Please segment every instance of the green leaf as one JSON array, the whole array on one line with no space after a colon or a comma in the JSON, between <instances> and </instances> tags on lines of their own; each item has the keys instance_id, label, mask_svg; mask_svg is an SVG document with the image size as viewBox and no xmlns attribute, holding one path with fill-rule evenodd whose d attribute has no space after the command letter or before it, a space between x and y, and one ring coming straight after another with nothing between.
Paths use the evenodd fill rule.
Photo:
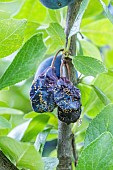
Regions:
<instances>
[{"instance_id":1,"label":"green leaf","mask_svg":"<svg viewBox=\"0 0 113 170\"><path fill-rule=\"evenodd\" d=\"M52 21L54 22L58 22L57 16L57 12L59 11L53 10L48 10L48 12Z\"/></svg>"},{"instance_id":2,"label":"green leaf","mask_svg":"<svg viewBox=\"0 0 113 170\"><path fill-rule=\"evenodd\" d=\"M27 119L36 117L38 114L41 114L39 113L37 113L33 111L30 112L26 114L25 114L24 118Z\"/></svg>"},{"instance_id":3,"label":"green leaf","mask_svg":"<svg viewBox=\"0 0 113 170\"><path fill-rule=\"evenodd\" d=\"M44 170L52 170L57 167L57 166L59 162L57 158L52 158L48 157L50 158L46 157L43 157L44 165L45 163Z\"/></svg>"},{"instance_id":4,"label":"green leaf","mask_svg":"<svg viewBox=\"0 0 113 170\"><path fill-rule=\"evenodd\" d=\"M51 128L49 128L45 130L40 133L39 133L37 137L34 145L37 151L38 151L42 154L44 147L47 137L50 132Z\"/></svg>"},{"instance_id":5,"label":"green leaf","mask_svg":"<svg viewBox=\"0 0 113 170\"><path fill-rule=\"evenodd\" d=\"M87 8L90 0L83 0L81 3L80 8L76 17L73 25L70 31L69 36L70 37L79 32L80 28L81 21L85 11Z\"/></svg>"},{"instance_id":6,"label":"green leaf","mask_svg":"<svg viewBox=\"0 0 113 170\"><path fill-rule=\"evenodd\" d=\"M113 0L111 0L110 3L112 6L113 4Z\"/></svg>"},{"instance_id":7,"label":"green leaf","mask_svg":"<svg viewBox=\"0 0 113 170\"><path fill-rule=\"evenodd\" d=\"M113 87L113 73L111 76L111 73L105 73L98 75L95 80L93 84L101 90L110 101L111 102L113 103L113 89L112 91ZM88 114L89 116L93 117L97 115L103 108L105 106L98 96L94 90L95 89L92 89L90 94L89 97L89 98L85 106L84 107L83 112Z\"/></svg>"},{"instance_id":8,"label":"green leaf","mask_svg":"<svg viewBox=\"0 0 113 170\"><path fill-rule=\"evenodd\" d=\"M0 0L0 2L11 2L15 0L13 0Z\"/></svg>"},{"instance_id":9,"label":"green leaf","mask_svg":"<svg viewBox=\"0 0 113 170\"><path fill-rule=\"evenodd\" d=\"M8 104L6 102L0 101L0 107L8 107Z\"/></svg>"},{"instance_id":10,"label":"green leaf","mask_svg":"<svg viewBox=\"0 0 113 170\"><path fill-rule=\"evenodd\" d=\"M22 156L18 163L17 164L18 167L26 167L27 169L38 170L36 169L44 170L43 166L43 162L40 155L39 154L34 147L34 146L31 145L26 151L25 149L25 154L23 155Z\"/></svg>"},{"instance_id":11,"label":"green leaf","mask_svg":"<svg viewBox=\"0 0 113 170\"><path fill-rule=\"evenodd\" d=\"M25 0L24 3L24 4L21 9L19 13L17 14L16 18L22 19L20 18L25 18L29 21L32 21L40 23L44 23L45 20L47 16L47 9L39 2L41 1L33 0L34 1L30 0Z\"/></svg>"},{"instance_id":12,"label":"green leaf","mask_svg":"<svg viewBox=\"0 0 113 170\"><path fill-rule=\"evenodd\" d=\"M79 83L78 86L79 90L80 88L81 96L81 100L82 106L86 106L85 105L87 102L89 98L91 90L91 86L85 84Z\"/></svg>"},{"instance_id":13,"label":"green leaf","mask_svg":"<svg viewBox=\"0 0 113 170\"><path fill-rule=\"evenodd\" d=\"M43 42L42 38L42 34L38 34L36 35L35 35L24 44L24 45L18 53L11 64L6 71L0 80L0 89L1 89L8 86L13 85L32 76L35 72L36 71L37 65L43 58L43 56L46 50L46 48Z\"/></svg>"},{"instance_id":14,"label":"green leaf","mask_svg":"<svg viewBox=\"0 0 113 170\"><path fill-rule=\"evenodd\" d=\"M102 58L99 50L94 44L90 42L85 40L82 40L80 41L83 52L83 55L86 56L90 56L99 60L102 61Z\"/></svg>"},{"instance_id":15,"label":"green leaf","mask_svg":"<svg viewBox=\"0 0 113 170\"><path fill-rule=\"evenodd\" d=\"M99 46L109 45L113 46L113 38L112 34L113 30L113 26L112 23L110 23L108 19L103 19L99 20L96 21L92 22L91 22L88 24L83 25L81 28L81 32L89 39L95 44Z\"/></svg>"},{"instance_id":16,"label":"green leaf","mask_svg":"<svg viewBox=\"0 0 113 170\"><path fill-rule=\"evenodd\" d=\"M4 19L9 18L12 16L16 15L20 9L22 5L23 1L24 0L16 0L14 1L15 0L8 2L4 1L6 2L3 1L2 3L0 0L0 19Z\"/></svg>"},{"instance_id":17,"label":"green leaf","mask_svg":"<svg viewBox=\"0 0 113 170\"><path fill-rule=\"evenodd\" d=\"M96 86L92 85L92 86L94 89L96 93L100 99L103 103L105 105L107 105L111 103L111 102L107 96L101 91L103 90L101 90Z\"/></svg>"},{"instance_id":18,"label":"green leaf","mask_svg":"<svg viewBox=\"0 0 113 170\"><path fill-rule=\"evenodd\" d=\"M22 137L23 137L26 130L30 122L31 121L27 121L25 122L21 124L20 124L11 130L9 134L8 133L8 137L10 137L17 140L17 141L21 141Z\"/></svg>"},{"instance_id":19,"label":"green leaf","mask_svg":"<svg viewBox=\"0 0 113 170\"><path fill-rule=\"evenodd\" d=\"M0 116L0 129L10 129L12 127L10 122L6 119L4 117Z\"/></svg>"},{"instance_id":20,"label":"green leaf","mask_svg":"<svg viewBox=\"0 0 113 170\"><path fill-rule=\"evenodd\" d=\"M21 111L16 109L5 107L0 107L0 114L2 115L6 114L15 115L20 115L25 114Z\"/></svg>"},{"instance_id":21,"label":"green leaf","mask_svg":"<svg viewBox=\"0 0 113 170\"><path fill-rule=\"evenodd\" d=\"M49 116L44 114L42 114L38 115L38 116L33 118L25 132L23 137L22 140L23 141L29 141L33 139L34 137L35 139L37 135L42 131L43 131L43 130L47 124L49 120Z\"/></svg>"},{"instance_id":22,"label":"green leaf","mask_svg":"<svg viewBox=\"0 0 113 170\"><path fill-rule=\"evenodd\" d=\"M31 35L32 36L37 33L38 33L38 32L37 28L41 25L39 24L38 23L29 21L28 23L27 21L25 32L25 38L24 36L26 42L30 37L31 39Z\"/></svg>"},{"instance_id":23,"label":"green leaf","mask_svg":"<svg viewBox=\"0 0 113 170\"><path fill-rule=\"evenodd\" d=\"M103 133L108 131L109 132L113 135L113 122L112 124L113 116L113 104L110 104L105 107L104 108L91 122L86 132L85 143L85 148L88 145Z\"/></svg>"},{"instance_id":24,"label":"green leaf","mask_svg":"<svg viewBox=\"0 0 113 170\"><path fill-rule=\"evenodd\" d=\"M0 23L0 58L5 57L9 55L18 49L22 45L24 38L24 32L26 24L26 20L19 20L11 19L7 19L5 20L1 20Z\"/></svg>"},{"instance_id":25,"label":"green leaf","mask_svg":"<svg viewBox=\"0 0 113 170\"><path fill-rule=\"evenodd\" d=\"M107 18L111 21L112 25L113 23L113 17L105 3L101 0L99 0L103 8Z\"/></svg>"},{"instance_id":26,"label":"green leaf","mask_svg":"<svg viewBox=\"0 0 113 170\"><path fill-rule=\"evenodd\" d=\"M100 61L94 58L85 56L76 56L75 58L74 56L73 63L74 65L77 70L81 73L87 76L91 76L91 75L95 77L96 75L102 73L102 72L106 72L106 69L103 63Z\"/></svg>"},{"instance_id":27,"label":"green leaf","mask_svg":"<svg viewBox=\"0 0 113 170\"><path fill-rule=\"evenodd\" d=\"M86 11L85 10L84 18L92 18L90 17L94 18L93 17L98 15L102 13L103 11L103 9L100 3L99 4L99 0L95 0L94 2L94 0L90 0L90 2ZM105 0L103 1L107 4L105 5L109 5L110 1L111 0Z\"/></svg>"},{"instance_id":28,"label":"green leaf","mask_svg":"<svg viewBox=\"0 0 113 170\"><path fill-rule=\"evenodd\" d=\"M56 44L60 46L64 46L65 40L65 36L63 28L57 23L51 23L47 29L47 32L52 39L53 39L55 43L53 44Z\"/></svg>"},{"instance_id":29,"label":"green leaf","mask_svg":"<svg viewBox=\"0 0 113 170\"><path fill-rule=\"evenodd\" d=\"M45 28L47 33L46 38L46 44L48 48L47 53L48 55L49 53L49 55L57 52L60 48L64 48L65 40L65 36L64 29L57 23L51 23L48 28Z\"/></svg>"},{"instance_id":30,"label":"green leaf","mask_svg":"<svg viewBox=\"0 0 113 170\"><path fill-rule=\"evenodd\" d=\"M40 169L40 170L44 170L43 163L41 157L37 151L36 150L34 146L27 143L24 143L18 142L15 140L8 137L7 137L3 136L5 137L0 137L0 147L3 152L7 155L18 168L22 168L35 170Z\"/></svg>"},{"instance_id":31,"label":"green leaf","mask_svg":"<svg viewBox=\"0 0 113 170\"><path fill-rule=\"evenodd\" d=\"M50 112L45 112L47 113L43 113L49 116L50 118L48 122L48 124L55 127L56 129L58 126L58 118L55 116L56 115ZM31 112L30 112L23 117L28 119L29 118L33 118L37 116L38 115L40 115L40 113L37 113L33 111Z\"/></svg>"},{"instance_id":32,"label":"green leaf","mask_svg":"<svg viewBox=\"0 0 113 170\"><path fill-rule=\"evenodd\" d=\"M112 71L113 69L113 56L112 58L113 54L113 49L108 50L105 54L105 57L104 62L107 68L111 69Z\"/></svg>"},{"instance_id":33,"label":"green leaf","mask_svg":"<svg viewBox=\"0 0 113 170\"><path fill-rule=\"evenodd\" d=\"M113 168L113 154L112 150L113 144L113 138L111 134L107 132L105 133L104 133L98 138L94 141L86 148L83 150L79 159L77 168L75 169L80 170L112 170Z\"/></svg>"}]
</instances>

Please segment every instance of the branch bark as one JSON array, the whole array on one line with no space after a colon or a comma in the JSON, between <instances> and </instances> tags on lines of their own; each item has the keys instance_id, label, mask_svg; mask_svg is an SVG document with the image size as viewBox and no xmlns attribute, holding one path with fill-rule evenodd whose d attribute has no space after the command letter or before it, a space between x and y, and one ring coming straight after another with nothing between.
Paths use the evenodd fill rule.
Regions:
<instances>
[{"instance_id":1,"label":"branch bark","mask_svg":"<svg viewBox=\"0 0 113 170\"><path fill-rule=\"evenodd\" d=\"M68 6L67 17L65 30L66 38L66 47L68 42L68 37L71 29L74 23L76 17L80 8L80 7L82 0L75 0L75 2ZM73 57L76 53L76 35L75 35L71 37L70 45L69 49L71 53L71 54Z\"/></svg>"},{"instance_id":2,"label":"branch bark","mask_svg":"<svg viewBox=\"0 0 113 170\"><path fill-rule=\"evenodd\" d=\"M75 158L77 157L76 150L74 149L74 153L73 150L74 147L75 149L76 148L73 143L73 140L72 135L73 137L71 130L71 125L67 125L66 123L62 122L59 119L58 130L58 143L57 156L59 160L59 165L57 166L57 170L72 170L72 159L73 155ZM67 48L68 40L69 33L72 27L76 16L77 16L82 0L76 0L74 3L68 6L67 17L65 32L66 34L66 46ZM70 70L70 78L71 82L73 82L74 86L77 82L77 77L75 73L76 72L74 67L70 58L66 58L68 59L64 59L66 63L67 63ZM75 35L71 37L70 46L69 45L69 50L72 56L76 55L76 35ZM64 66L65 67L64 70L66 70L62 73L68 78L69 78L67 72L68 72L66 67ZM75 163L76 165L76 162Z\"/></svg>"},{"instance_id":3,"label":"branch bark","mask_svg":"<svg viewBox=\"0 0 113 170\"><path fill-rule=\"evenodd\" d=\"M18 170L7 158L2 152L1 150L0 152L0 170Z\"/></svg>"}]
</instances>

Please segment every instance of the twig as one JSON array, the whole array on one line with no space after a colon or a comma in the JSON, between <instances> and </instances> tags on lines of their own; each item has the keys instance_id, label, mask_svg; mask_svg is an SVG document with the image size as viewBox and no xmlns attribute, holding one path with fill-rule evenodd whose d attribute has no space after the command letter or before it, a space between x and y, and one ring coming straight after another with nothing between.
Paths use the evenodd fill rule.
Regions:
<instances>
[{"instance_id":1,"label":"twig","mask_svg":"<svg viewBox=\"0 0 113 170\"><path fill-rule=\"evenodd\" d=\"M60 52L64 51L64 49L60 49L56 54L53 59L52 64L51 62L51 67L54 67L54 64L57 57Z\"/></svg>"},{"instance_id":2,"label":"twig","mask_svg":"<svg viewBox=\"0 0 113 170\"><path fill-rule=\"evenodd\" d=\"M66 23L65 31L66 37L66 48L68 44L68 38L69 34L74 22L80 8L80 7L82 0L74 0L76 1L72 4L68 6L67 18ZM75 35L71 37L70 45L69 49L71 53L71 54L73 57L76 53L76 35Z\"/></svg>"},{"instance_id":3,"label":"twig","mask_svg":"<svg viewBox=\"0 0 113 170\"><path fill-rule=\"evenodd\" d=\"M78 158L77 154L75 142L75 137L73 133L72 135L72 147L74 160L75 168L77 165Z\"/></svg>"}]
</instances>

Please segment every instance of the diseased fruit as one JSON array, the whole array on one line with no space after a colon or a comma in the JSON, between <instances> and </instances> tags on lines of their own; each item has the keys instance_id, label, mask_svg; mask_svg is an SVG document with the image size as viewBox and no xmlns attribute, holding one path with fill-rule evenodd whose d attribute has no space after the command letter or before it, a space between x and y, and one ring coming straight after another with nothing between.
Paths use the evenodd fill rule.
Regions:
<instances>
[{"instance_id":1,"label":"diseased fruit","mask_svg":"<svg viewBox=\"0 0 113 170\"><path fill-rule=\"evenodd\" d=\"M74 123L80 118L81 112L81 108L79 108L79 109L75 111L75 110L70 111L72 112L68 112L68 115L66 112L62 111L63 110L58 107L58 119L63 122L68 123L66 124Z\"/></svg>"},{"instance_id":2,"label":"diseased fruit","mask_svg":"<svg viewBox=\"0 0 113 170\"><path fill-rule=\"evenodd\" d=\"M32 105L34 111L37 112L41 113L46 112L52 112L56 106L54 99L54 90L57 80L56 74L55 72L55 68L51 67L49 67L39 76L38 77L33 83L30 91L30 98Z\"/></svg>"},{"instance_id":3,"label":"diseased fruit","mask_svg":"<svg viewBox=\"0 0 113 170\"><path fill-rule=\"evenodd\" d=\"M79 119L81 112L81 108L80 95L80 91L77 87L73 86L73 85L67 78L63 77L62 77L57 81L57 85L55 86L54 97L55 102L59 109L57 110L59 110L58 114L58 118L62 121L68 124L71 123L75 122Z\"/></svg>"},{"instance_id":4,"label":"diseased fruit","mask_svg":"<svg viewBox=\"0 0 113 170\"><path fill-rule=\"evenodd\" d=\"M48 8L53 9L57 9L67 6L75 1L73 0L40 0L41 3Z\"/></svg>"},{"instance_id":5,"label":"diseased fruit","mask_svg":"<svg viewBox=\"0 0 113 170\"><path fill-rule=\"evenodd\" d=\"M61 64L62 56L63 55L57 55L59 52L56 55L55 57L50 57L43 61L38 68L30 91L30 98L32 105L34 111L37 112L41 113L46 112L51 112L56 108L54 107L58 107L58 116L59 120L68 124L76 122L79 118L81 113L80 91L77 87L76 87L65 77L60 76L60 72L62 68L63 65ZM60 52L64 50L61 49Z\"/></svg>"}]
</instances>

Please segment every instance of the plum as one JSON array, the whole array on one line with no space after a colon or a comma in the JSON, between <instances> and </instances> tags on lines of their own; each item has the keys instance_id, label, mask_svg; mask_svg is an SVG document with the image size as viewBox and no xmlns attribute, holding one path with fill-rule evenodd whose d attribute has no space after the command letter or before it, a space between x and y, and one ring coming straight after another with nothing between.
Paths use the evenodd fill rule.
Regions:
<instances>
[{"instance_id":1,"label":"plum","mask_svg":"<svg viewBox=\"0 0 113 170\"><path fill-rule=\"evenodd\" d=\"M73 0L40 0L41 3L48 8L53 9L57 9L67 6L75 1Z\"/></svg>"},{"instance_id":2,"label":"plum","mask_svg":"<svg viewBox=\"0 0 113 170\"><path fill-rule=\"evenodd\" d=\"M52 56L48 58L43 61L39 66L35 75L35 79L34 77L35 81L39 75L47 68L51 66L52 61L54 57L55 56ZM54 66L56 71L56 75L59 79L60 77L60 71L61 59L62 55L58 55L55 61Z\"/></svg>"},{"instance_id":3,"label":"plum","mask_svg":"<svg viewBox=\"0 0 113 170\"><path fill-rule=\"evenodd\" d=\"M71 81L70 81L65 77L60 76L60 71L62 55L58 55L54 61L54 56L48 58L43 61L39 66L35 75L35 77L31 87L30 94L30 98L33 110L36 112L42 113L45 112L52 112L57 106L58 108L58 116L59 120L68 124L76 122L79 118L81 114L81 98L80 91L76 86L75 87Z\"/></svg>"},{"instance_id":4,"label":"plum","mask_svg":"<svg viewBox=\"0 0 113 170\"><path fill-rule=\"evenodd\" d=\"M57 84L55 87L54 94L54 98L55 102L59 109L58 110L58 116L59 120L60 120L68 124L76 122L79 118L81 114L81 103L80 99L81 97L80 90L75 86L65 77L60 77L62 78L58 79Z\"/></svg>"},{"instance_id":5,"label":"plum","mask_svg":"<svg viewBox=\"0 0 113 170\"><path fill-rule=\"evenodd\" d=\"M52 112L56 106L56 104L54 100L54 89L58 78L56 76L55 68L51 67L46 68L43 72L43 73L40 74L35 81L33 81L30 92L30 98L33 110L36 112L42 113L45 112Z\"/></svg>"}]
</instances>

